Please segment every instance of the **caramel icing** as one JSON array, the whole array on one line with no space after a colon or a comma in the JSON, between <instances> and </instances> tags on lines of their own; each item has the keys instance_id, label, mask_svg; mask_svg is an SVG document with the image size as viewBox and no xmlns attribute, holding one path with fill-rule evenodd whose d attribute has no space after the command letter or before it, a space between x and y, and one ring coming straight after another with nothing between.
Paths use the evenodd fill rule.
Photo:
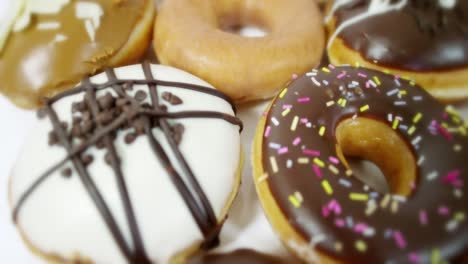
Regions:
<instances>
[{"instance_id":1,"label":"caramel icing","mask_svg":"<svg viewBox=\"0 0 468 264\"><path fill-rule=\"evenodd\" d=\"M125 45L136 24L144 14L145 0L127 0L123 1L111 0L91 0L86 2L96 3L101 7L103 14L99 19L99 26L96 26L95 41L91 41L90 35L87 31L84 19L79 19L76 14L77 5L83 1L72 1L56 15L33 15L30 25L25 30L18 32L12 32L0 56L0 78L3 82L0 86L0 92L7 96L17 105L29 108L39 106L42 97L49 97L66 88L78 82L83 76L95 73L109 64L109 60ZM40 29L45 25L46 29Z\"/></svg>"}]
</instances>

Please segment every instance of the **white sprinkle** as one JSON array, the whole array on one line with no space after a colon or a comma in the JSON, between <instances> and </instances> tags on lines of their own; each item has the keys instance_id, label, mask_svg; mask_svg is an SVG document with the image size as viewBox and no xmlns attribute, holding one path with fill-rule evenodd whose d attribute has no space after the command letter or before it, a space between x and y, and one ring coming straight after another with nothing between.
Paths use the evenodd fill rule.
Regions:
<instances>
[{"instance_id":1,"label":"white sprinkle","mask_svg":"<svg viewBox=\"0 0 468 264\"><path fill-rule=\"evenodd\" d=\"M372 80L369 80L369 84L373 87L375 87L373 88L377 87L376 83Z\"/></svg>"},{"instance_id":2,"label":"white sprinkle","mask_svg":"<svg viewBox=\"0 0 468 264\"><path fill-rule=\"evenodd\" d=\"M422 137L418 135L415 139L413 139L412 143L414 146L419 144L422 139Z\"/></svg>"},{"instance_id":3,"label":"white sprinkle","mask_svg":"<svg viewBox=\"0 0 468 264\"><path fill-rule=\"evenodd\" d=\"M37 24L37 29L40 30L50 30L59 29L61 25L59 22L42 22Z\"/></svg>"},{"instance_id":4,"label":"white sprinkle","mask_svg":"<svg viewBox=\"0 0 468 264\"><path fill-rule=\"evenodd\" d=\"M306 76L311 77L311 76L315 76L318 74L315 72L310 72L306 73Z\"/></svg>"},{"instance_id":5,"label":"white sprinkle","mask_svg":"<svg viewBox=\"0 0 468 264\"><path fill-rule=\"evenodd\" d=\"M417 162L417 165L420 166L425 162L425 156L423 155L421 156L420 157Z\"/></svg>"},{"instance_id":6,"label":"white sprinkle","mask_svg":"<svg viewBox=\"0 0 468 264\"><path fill-rule=\"evenodd\" d=\"M57 42L62 42L68 39L68 37L62 34L57 34L54 41Z\"/></svg>"},{"instance_id":7,"label":"white sprinkle","mask_svg":"<svg viewBox=\"0 0 468 264\"><path fill-rule=\"evenodd\" d=\"M364 185L363 188L364 191L368 192L369 190L369 186L368 185Z\"/></svg>"},{"instance_id":8,"label":"white sprinkle","mask_svg":"<svg viewBox=\"0 0 468 264\"><path fill-rule=\"evenodd\" d=\"M293 161L289 159L288 158L286 165L286 166L288 169L292 167L293 163Z\"/></svg>"},{"instance_id":9,"label":"white sprinkle","mask_svg":"<svg viewBox=\"0 0 468 264\"><path fill-rule=\"evenodd\" d=\"M407 201L406 197L399 195L393 195L393 199L396 201L403 203Z\"/></svg>"},{"instance_id":10,"label":"white sprinkle","mask_svg":"<svg viewBox=\"0 0 468 264\"><path fill-rule=\"evenodd\" d=\"M388 95L386 96L391 96L398 93L399 90L395 88L395 89L392 90L386 93Z\"/></svg>"},{"instance_id":11,"label":"white sprinkle","mask_svg":"<svg viewBox=\"0 0 468 264\"><path fill-rule=\"evenodd\" d=\"M371 200L368 200L366 209L365 214L368 216L372 215L376 210L377 208L377 204L375 200L373 199L369 199Z\"/></svg>"},{"instance_id":12,"label":"white sprinkle","mask_svg":"<svg viewBox=\"0 0 468 264\"><path fill-rule=\"evenodd\" d=\"M379 193L377 192L371 192L369 195L369 197L375 199L379 197Z\"/></svg>"},{"instance_id":13,"label":"white sprinkle","mask_svg":"<svg viewBox=\"0 0 468 264\"><path fill-rule=\"evenodd\" d=\"M311 128L312 127L312 123L308 122L306 125L307 128Z\"/></svg>"},{"instance_id":14,"label":"white sprinkle","mask_svg":"<svg viewBox=\"0 0 468 264\"><path fill-rule=\"evenodd\" d=\"M368 227L368 228L364 230L363 235L366 237L371 237L375 235L375 229L371 227Z\"/></svg>"},{"instance_id":15,"label":"white sprinkle","mask_svg":"<svg viewBox=\"0 0 468 264\"><path fill-rule=\"evenodd\" d=\"M281 145L277 143L270 142L269 145L270 148L275 149L280 149L281 147Z\"/></svg>"},{"instance_id":16,"label":"white sprinkle","mask_svg":"<svg viewBox=\"0 0 468 264\"><path fill-rule=\"evenodd\" d=\"M322 83L326 86L330 85L328 84L330 83L326 80L323 80Z\"/></svg>"},{"instance_id":17,"label":"white sprinkle","mask_svg":"<svg viewBox=\"0 0 468 264\"><path fill-rule=\"evenodd\" d=\"M315 85L320 87L321 86L320 82L319 82L314 78L316 77L312 77L311 79Z\"/></svg>"},{"instance_id":18,"label":"white sprinkle","mask_svg":"<svg viewBox=\"0 0 468 264\"><path fill-rule=\"evenodd\" d=\"M454 189L454 196L459 199L463 197L463 191L460 189Z\"/></svg>"},{"instance_id":19,"label":"white sprinkle","mask_svg":"<svg viewBox=\"0 0 468 264\"><path fill-rule=\"evenodd\" d=\"M275 157L271 156L270 159L271 166L274 173L278 172L278 168L277 163Z\"/></svg>"},{"instance_id":20,"label":"white sprinkle","mask_svg":"<svg viewBox=\"0 0 468 264\"><path fill-rule=\"evenodd\" d=\"M408 126L406 125L401 124L399 127L401 127L399 128L405 131L408 129Z\"/></svg>"},{"instance_id":21,"label":"white sprinkle","mask_svg":"<svg viewBox=\"0 0 468 264\"><path fill-rule=\"evenodd\" d=\"M406 101L395 101L394 104L396 106L402 106L407 104Z\"/></svg>"},{"instance_id":22,"label":"white sprinkle","mask_svg":"<svg viewBox=\"0 0 468 264\"><path fill-rule=\"evenodd\" d=\"M388 121L391 122L393 121L393 116L390 112L387 116Z\"/></svg>"},{"instance_id":23,"label":"white sprinkle","mask_svg":"<svg viewBox=\"0 0 468 264\"><path fill-rule=\"evenodd\" d=\"M326 239L326 236L323 234L318 234L314 236L313 236L310 242L310 244L313 248L314 247L318 244L322 242Z\"/></svg>"},{"instance_id":24,"label":"white sprinkle","mask_svg":"<svg viewBox=\"0 0 468 264\"><path fill-rule=\"evenodd\" d=\"M421 101L423 99L422 96L413 96L413 101Z\"/></svg>"},{"instance_id":25,"label":"white sprinkle","mask_svg":"<svg viewBox=\"0 0 468 264\"><path fill-rule=\"evenodd\" d=\"M438 173L437 171L433 171L426 176L427 180L431 181L437 178L438 177Z\"/></svg>"},{"instance_id":26,"label":"white sprinkle","mask_svg":"<svg viewBox=\"0 0 468 264\"><path fill-rule=\"evenodd\" d=\"M353 217L348 216L347 218L346 216L346 222L349 228L352 228L354 226L354 222L352 218Z\"/></svg>"},{"instance_id":27,"label":"white sprinkle","mask_svg":"<svg viewBox=\"0 0 468 264\"><path fill-rule=\"evenodd\" d=\"M344 186L349 188L352 187L352 183L349 181L344 179L340 179L339 182L340 184Z\"/></svg>"},{"instance_id":28,"label":"white sprinkle","mask_svg":"<svg viewBox=\"0 0 468 264\"><path fill-rule=\"evenodd\" d=\"M272 117L271 120L275 126L278 126L280 124L278 120L274 117Z\"/></svg>"},{"instance_id":29,"label":"white sprinkle","mask_svg":"<svg viewBox=\"0 0 468 264\"><path fill-rule=\"evenodd\" d=\"M446 230L449 232L453 231L457 228L459 224L457 220L453 219L448 222L447 222L446 226Z\"/></svg>"}]
</instances>

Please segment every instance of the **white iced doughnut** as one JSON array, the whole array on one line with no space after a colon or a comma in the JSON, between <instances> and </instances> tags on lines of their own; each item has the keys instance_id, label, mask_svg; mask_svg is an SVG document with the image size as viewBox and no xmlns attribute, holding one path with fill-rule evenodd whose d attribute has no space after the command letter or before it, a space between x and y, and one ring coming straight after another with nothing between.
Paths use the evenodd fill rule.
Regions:
<instances>
[{"instance_id":1,"label":"white iced doughnut","mask_svg":"<svg viewBox=\"0 0 468 264\"><path fill-rule=\"evenodd\" d=\"M82 82L78 87L51 100L41 112L39 124L32 132L12 171L10 185L10 200L15 222L27 244L34 252L47 259L58 262L88 261L94 263L172 263L177 259L183 259L201 246L203 242L215 242L218 232L239 185L241 161L240 134L241 125L229 100L207 83L188 73L166 66L143 64L109 70ZM67 124L66 128L59 125L54 127L54 116ZM159 144L168 158L165 162L157 148ZM201 190L189 178L193 175ZM176 183L177 174L184 184ZM124 183L118 184L119 172ZM72 141L73 145L67 150L66 145ZM111 215L106 215L103 204ZM183 158L177 157L177 148ZM184 158L188 167L182 166ZM61 132L68 135L61 138ZM113 148L117 155L111 155ZM186 187L187 193L180 190ZM120 128L112 129L117 124ZM182 194L189 198L183 199Z\"/></svg>"}]
</instances>

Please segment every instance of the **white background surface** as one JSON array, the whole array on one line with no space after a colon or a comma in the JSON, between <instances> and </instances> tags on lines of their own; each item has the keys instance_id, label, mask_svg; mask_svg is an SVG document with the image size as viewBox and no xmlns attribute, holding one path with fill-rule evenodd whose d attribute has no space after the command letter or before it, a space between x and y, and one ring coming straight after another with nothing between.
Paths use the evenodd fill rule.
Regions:
<instances>
[{"instance_id":1,"label":"white background surface","mask_svg":"<svg viewBox=\"0 0 468 264\"><path fill-rule=\"evenodd\" d=\"M246 125L242 136L246 159L241 190L236 201L221 235L222 245L219 250L227 251L242 247L247 247L270 253L284 256L288 255L274 234L265 218L258 202L252 180L250 153L256 123L267 103L263 102L244 106L239 110L239 115ZM26 135L34 124L35 118L35 113L18 109L0 95L0 263L29 264L39 264L43 263L27 250L20 239L12 223L7 198L7 190L8 174ZM0 0L0 24L5 14L7 2L12 0ZM468 107L464 105L463 110L466 119L468 116Z\"/></svg>"}]
</instances>

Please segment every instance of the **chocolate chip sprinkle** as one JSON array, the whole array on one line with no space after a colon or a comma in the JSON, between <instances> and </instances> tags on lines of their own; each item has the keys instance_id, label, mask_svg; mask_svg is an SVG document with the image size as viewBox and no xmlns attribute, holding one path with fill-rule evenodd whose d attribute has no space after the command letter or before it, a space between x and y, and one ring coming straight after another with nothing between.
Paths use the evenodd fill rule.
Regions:
<instances>
[{"instance_id":1,"label":"chocolate chip sprinkle","mask_svg":"<svg viewBox=\"0 0 468 264\"><path fill-rule=\"evenodd\" d=\"M168 91L162 93L162 99L168 102L172 105L179 105L183 103L182 99L179 97L170 92L166 92Z\"/></svg>"}]
</instances>

